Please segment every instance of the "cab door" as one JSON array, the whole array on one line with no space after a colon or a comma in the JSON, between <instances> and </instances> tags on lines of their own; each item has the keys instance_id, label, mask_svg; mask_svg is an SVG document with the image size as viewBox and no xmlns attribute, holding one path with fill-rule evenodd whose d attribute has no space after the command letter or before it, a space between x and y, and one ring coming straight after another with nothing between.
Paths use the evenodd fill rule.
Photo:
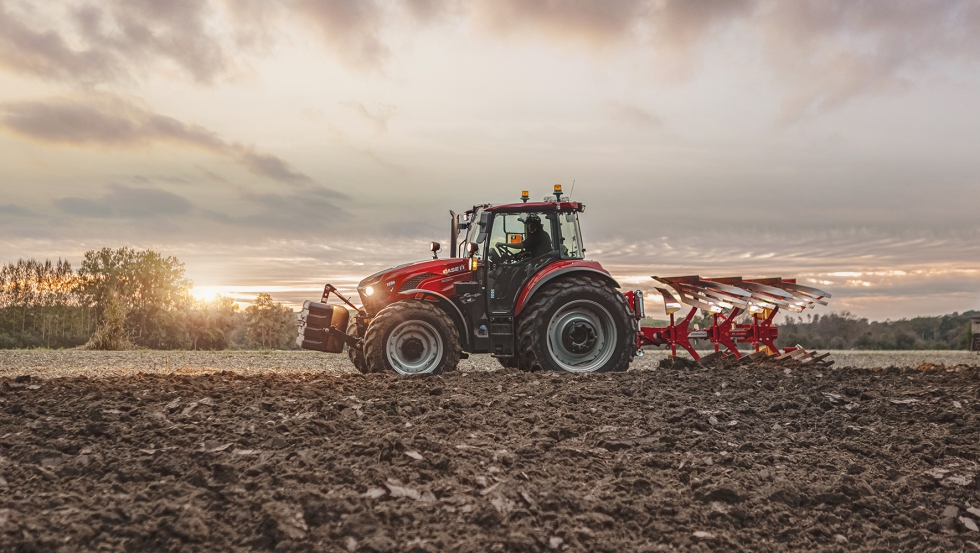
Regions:
<instances>
[{"instance_id":1,"label":"cab door","mask_svg":"<svg viewBox=\"0 0 980 553\"><path fill-rule=\"evenodd\" d=\"M490 318L490 332L491 352L499 356L514 355L514 319L513 314L518 296L526 283L542 268L560 258L556 238L558 233L557 212L536 212L542 223L543 232L547 235L546 242L551 248L542 248L537 252L525 251L519 247L527 238L525 223L530 213L498 213L494 215L486 246L487 283L486 288L487 307Z\"/></svg>"}]
</instances>

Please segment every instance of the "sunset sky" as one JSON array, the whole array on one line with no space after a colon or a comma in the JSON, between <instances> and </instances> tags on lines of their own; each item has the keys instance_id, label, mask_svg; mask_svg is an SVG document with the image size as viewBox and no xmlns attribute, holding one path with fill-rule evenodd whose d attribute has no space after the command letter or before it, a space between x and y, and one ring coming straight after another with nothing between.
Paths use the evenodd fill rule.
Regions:
<instances>
[{"instance_id":1,"label":"sunset sky","mask_svg":"<svg viewBox=\"0 0 980 553\"><path fill-rule=\"evenodd\" d=\"M649 275L791 276L834 293L829 309L881 320L980 308L980 2L965 0L904 1L514 0L151 0L45 1L0 0L0 263L24 257L67 258L77 266L84 251L103 246L149 248L181 258L202 295L221 292L245 299L263 291L292 304L315 297L325 281L348 286L380 268L427 257L428 240L448 241L448 210L518 200L521 189L543 198L557 182L588 206L582 220L589 256L604 263L625 286L652 289Z\"/></svg>"}]
</instances>

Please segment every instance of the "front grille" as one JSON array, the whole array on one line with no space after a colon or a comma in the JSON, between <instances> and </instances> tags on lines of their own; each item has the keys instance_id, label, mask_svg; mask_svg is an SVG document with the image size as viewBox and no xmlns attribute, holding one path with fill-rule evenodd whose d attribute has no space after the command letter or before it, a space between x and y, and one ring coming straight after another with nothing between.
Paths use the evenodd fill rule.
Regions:
<instances>
[{"instance_id":1,"label":"front grille","mask_svg":"<svg viewBox=\"0 0 980 553\"><path fill-rule=\"evenodd\" d=\"M401 285L399 289L399 292L405 291L417 288L422 281L437 275L430 273L423 273L410 278Z\"/></svg>"}]
</instances>

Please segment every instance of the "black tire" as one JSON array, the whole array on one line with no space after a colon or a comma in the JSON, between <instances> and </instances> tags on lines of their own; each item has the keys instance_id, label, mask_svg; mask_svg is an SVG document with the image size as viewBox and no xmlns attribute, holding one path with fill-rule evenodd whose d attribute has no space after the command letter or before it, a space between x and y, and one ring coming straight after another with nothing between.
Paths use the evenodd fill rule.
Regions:
<instances>
[{"instance_id":1,"label":"black tire","mask_svg":"<svg viewBox=\"0 0 980 553\"><path fill-rule=\"evenodd\" d=\"M556 279L537 292L523 309L517 325L517 345L519 365L524 370L563 370L571 372L617 372L627 370L635 355L637 324L624 297L608 281L590 276L577 275ZM549 334L562 332L562 345L554 346ZM581 365L574 365L572 355L582 355ZM578 320L573 317L577 309L583 314ZM580 343L574 341L583 335L575 332L585 333ZM563 355L567 356L564 363L558 357ZM565 348L569 343L574 351ZM564 342L566 336L571 342ZM590 342L594 349L588 349Z\"/></svg>"},{"instance_id":2,"label":"black tire","mask_svg":"<svg viewBox=\"0 0 980 553\"><path fill-rule=\"evenodd\" d=\"M364 340L364 356L369 372L393 371L402 374L436 374L456 369L461 356L461 349L458 332L451 318L433 303L414 300L395 302L381 310L368 326ZM413 362L419 362L418 370L413 370ZM414 353L420 354L416 360L410 356ZM397 341L393 344L388 342L392 339ZM397 340L402 340L399 348Z\"/></svg>"},{"instance_id":3,"label":"black tire","mask_svg":"<svg viewBox=\"0 0 980 553\"><path fill-rule=\"evenodd\" d=\"M363 350L347 346L348 357L356 369L361 373L369 373ZM347 329L347 334L359 337L357 333L357 322L351 321Z\"/></svg>"},{"instance_id":4,"label":"black tire","mask_svg":"<svg viewBox=\"0 0 980 553\"><path fill-rule=\"evenodd\" d=\"M503 368L519 368L519 360L517 356L510 357L500 357L496 358L497 360Z\"/></svg>"}]
</instances>

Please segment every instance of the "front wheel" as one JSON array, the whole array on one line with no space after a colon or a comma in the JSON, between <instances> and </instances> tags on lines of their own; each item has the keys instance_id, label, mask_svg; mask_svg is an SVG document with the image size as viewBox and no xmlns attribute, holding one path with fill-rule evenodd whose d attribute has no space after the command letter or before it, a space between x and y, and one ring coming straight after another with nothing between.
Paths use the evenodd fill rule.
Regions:
<instances>
[{"instance_id":1,"label":"front wheel","mask_svg":"<svg viewBox=\"0 0 980 553\"><path fill-rule=\"evenodd\" d=\"M449 316L434 304L422 301L411 300L394 303L381 310L368 326L364 341L364 356L368 369L372 372L391 370L404 375L435 374L455 369L459 362L461 351L457 330Z\"/></svg>"},{"instance_id":2,"label":"front wheel","mask_svg":"<svg viewBox=\"0 0 980 553\"><path fill-rule=\"evenodd\" d=\"M550 283L533 297L521 314L517 333L519 354L522 366L531 369L562 370L575 373L625 371L635 355L636 322L623 296L605 281L587 276L572 276Z\"/></svg>"},{"instance_id":3,"label":"front wheel","mask_svg":"<svg viewBox=\"0 0 980 553\"><path fill-rule=\"evenodd\" d=\"M365 373L369 372L363 349L359 349L347 346L349 359L357 370L361 373ZM351 336L357 336L357 325L355 321L351 321L347 330L347 334Z\"/></svg>"}]
</instances>

